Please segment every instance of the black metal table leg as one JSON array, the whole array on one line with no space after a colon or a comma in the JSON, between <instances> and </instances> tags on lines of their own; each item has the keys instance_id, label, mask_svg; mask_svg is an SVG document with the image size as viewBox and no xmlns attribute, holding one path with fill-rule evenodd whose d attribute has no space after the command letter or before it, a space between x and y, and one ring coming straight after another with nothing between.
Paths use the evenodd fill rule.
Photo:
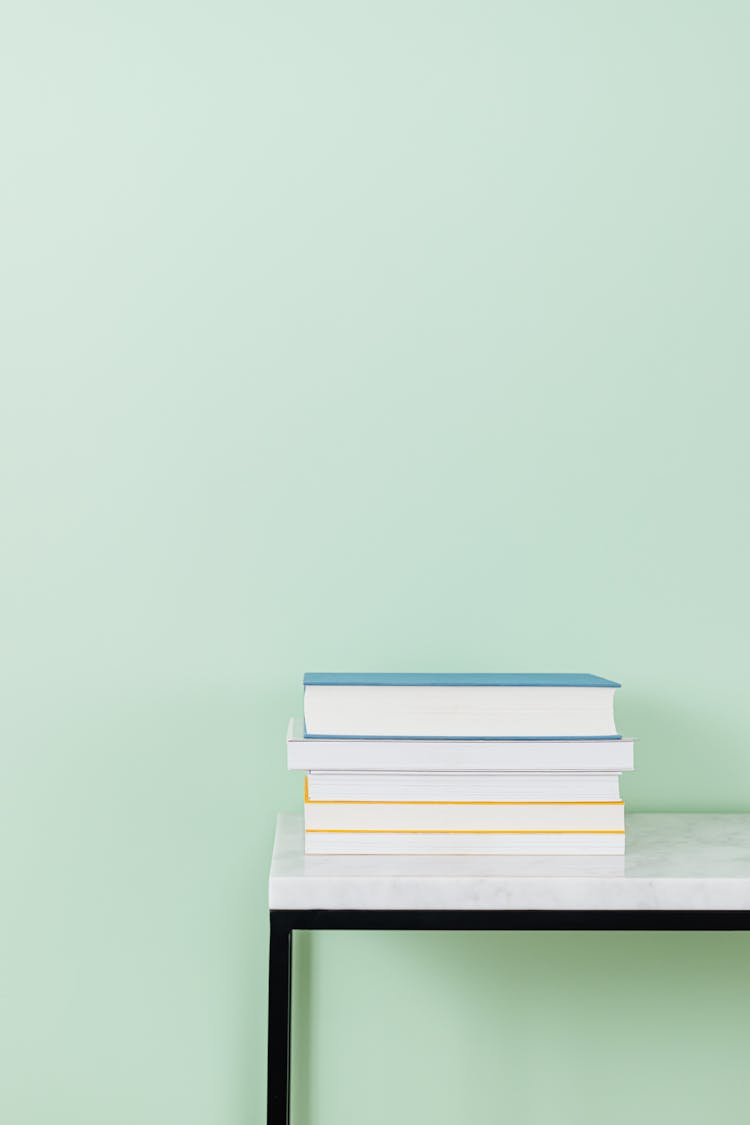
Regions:
<instances>
[{"instance_id":1,"label":"black metal table leg","mask_svg":"<svg viewBox=\"0 0 750 1125\"><path fill-rule=\"evenodd\" d=\"M292 929L289 919L281 912L270 911L269 971L267 1117L267 1125L290 1125L290 1061L292 937Z\"/></svg>"},{"instance_id":2,"label":"black metal table leg","mask_svg":"<svg viewBox=\"0 0 750 1125\"><path fill-rule=\"evenodd\" d=\"M292 935L294 930L407 930L502 931L525 930L638 931L750 931L750 910L516 910L408 910L287 909L270 911L267 1125L290 1125L290 1065Z\"/></svg>"}]
</instances>

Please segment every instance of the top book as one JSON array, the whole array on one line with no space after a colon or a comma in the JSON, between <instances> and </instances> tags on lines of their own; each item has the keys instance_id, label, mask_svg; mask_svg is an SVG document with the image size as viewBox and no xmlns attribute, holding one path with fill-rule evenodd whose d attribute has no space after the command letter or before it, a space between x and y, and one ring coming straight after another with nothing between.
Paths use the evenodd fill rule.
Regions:
<instances>
[{"instance_id":1,"label":"top book","mask_svg":"<svg viewBox=\"0 0 750 1125\"><path fill-rule=\"evenodd\" d=\"M587 674L510 673L307 673L304 678L305 737L444 738L618 738L614 722L614 692L619 683Z\"/></svg>"}]
</instances>

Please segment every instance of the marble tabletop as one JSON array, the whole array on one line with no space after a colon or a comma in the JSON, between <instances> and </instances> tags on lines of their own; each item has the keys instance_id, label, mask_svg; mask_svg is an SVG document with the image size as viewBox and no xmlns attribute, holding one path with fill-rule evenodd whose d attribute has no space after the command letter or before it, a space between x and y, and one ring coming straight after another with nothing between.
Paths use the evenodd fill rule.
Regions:
<instances>
[{"instance_id":1,"label":"marble tabletop","mask_svg":"<svg viewBox=\"0 0 750 1125\"><path fill-rule=\"evenodd\" d=\"M269 881L270 909L407 910L750 910L750 814L667 814L631 814L626 817L626 856L551 857L535 856L334 856L304 855L303 815L279 813Z\"/></svg>"}]
</instances>

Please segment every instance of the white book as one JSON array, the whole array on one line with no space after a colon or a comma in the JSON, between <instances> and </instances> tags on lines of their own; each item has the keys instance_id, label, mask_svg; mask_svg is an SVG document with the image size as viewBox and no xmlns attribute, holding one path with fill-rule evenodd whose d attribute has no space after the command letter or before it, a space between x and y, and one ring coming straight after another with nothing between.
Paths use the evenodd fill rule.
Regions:
<instances>
[{"instance_id":1,"label":"white book","mask_svg":"<svg viewBox=\"0 0 750 1125\"><path fill-rule=\"evenodd\" d=\"M364 833L315 832L305 834L305 850L306 854L337 855L568 855L623 855L625 850L625 833L556 834L552 833L543 834L451 833L444 834L406 833Z\"/></svg>"},{"instance_id":2,"label":"white book","mask_svg":"<svg viewBox=\"0 0 750 1125\"><path fill-rule=\"evenodd\" d=\"M621 801L610 802L397 802L305 802L304 813L306 832L439 833L505 833L528 832L553 833L624 832L624 807Z\"/></svg>"},{"instance_id":3,"label":"white book","mask_svg":"<svg viewBox=\"0 0 750 1125\"><path fill-rule=\"evenodd\" d=\"M502 738L612 737L617 735L614 719L614 690L620 685L591 675L511 674L317 674L305 675L304 710L306 733L311 736Z\"/></svg>"},{"instance_id":4,"label":"white book","mask_svg":"<svg viewBox=\"0 0 750 1125\"><path fill-rule=\"evenodd\" d=\"M305 737L302 721L290 720L287 732L287 767L292 770L400 771L535 771L618 772L633 770L633 740L624 738L571 740L442 739L320 738Z\"/></svg>"},{"instance_id":5,"label":"white book","mask_svg":"<svg viewBox=\"0 0 750 1125\"><path fill-rule=\"evenodd\" d=\"M467 772L389 771L341 771L311 771L306 778L306 794L310 801L340 800L345 801L529 801L533 800L616 801L620 799L619 772L500 772L478 771Z\"/></svg>"}]
</instances>

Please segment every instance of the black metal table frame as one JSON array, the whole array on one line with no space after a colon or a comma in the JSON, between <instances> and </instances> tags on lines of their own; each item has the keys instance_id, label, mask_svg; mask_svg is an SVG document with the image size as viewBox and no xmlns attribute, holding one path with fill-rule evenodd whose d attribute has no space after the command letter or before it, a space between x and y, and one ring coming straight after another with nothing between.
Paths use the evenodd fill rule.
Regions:
<instances>
[{"instance_id":1,"label":"black metal table frame","mask_svg":"<svg viewBox=\"0 0 750 1125\"><path fill-rule=\"evenodd\" d=\"M292 939L294 930L474 931L557 930L605 931L750 931L750 910L387 910L270 910L267 1125L289 1125L290 1103L292 974Z\"/></svg>"}]
</instances>

